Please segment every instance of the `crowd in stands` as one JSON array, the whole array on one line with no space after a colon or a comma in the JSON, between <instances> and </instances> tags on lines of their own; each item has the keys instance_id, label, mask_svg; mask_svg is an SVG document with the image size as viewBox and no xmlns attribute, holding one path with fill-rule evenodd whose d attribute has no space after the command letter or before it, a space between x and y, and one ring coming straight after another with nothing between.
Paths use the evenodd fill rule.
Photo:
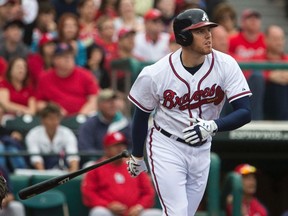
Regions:
<instances>
[{"instance_id":1,"label":"crowd in stands","mask_svg":"<svg viewBox=\"0 0 288 216\"><path fill-rule=\"evenodd\" d=\"M247 9L238 15L234 8L223 0L206 1L202 0L144 0L34 0L38 5L35 20L27 23L20 0L0 0L0 152L16 152L25 149L33 155L28 159L20 156L8 159L0 155L0 166L11 172L18 168L48 169L56 167L73 171L81 168L80 158L74 154L81 152L95 152L104 150L107 157L108 148L103 148L103 139L107 134L119 131L125 135L126 148L131 149L130 116L126 116L127 110L125 86L125 72L117 70L117 89L112 91L111 80L112 73L111 61L131 58L141 62L154 62L179 48L172 31L172 20L178 12L188 8L199 7L207 11L212 20L220 25L212 30L213 48L231 55L239 62L255 61L260 62L285 62L288 58L285 52L285 37L283 29L279 26L273 24L263 31L262 26L262 15L253 9ZM267 71L249 70L243 71L253 93L252 100L252 120L288 120L288 73L276 69ZM26 137L15 131L11 131L5 128L5 122L22 115L39 116L42 123L30 130ZM63 118L80 115L86 116L87 120L80 125L76 135L71 129L60 124ZM42 157L40 153L55 153L61 155L56 157ZM91 207L89 194L83 200ZM223 112L229 112L230 108L227 102ZM91 190L84 183L83 191ZM65 157L67 153L75 156ZM90 173L96 176L102 174L99 169L100 174Z\"/></svg>"}]
</instances>

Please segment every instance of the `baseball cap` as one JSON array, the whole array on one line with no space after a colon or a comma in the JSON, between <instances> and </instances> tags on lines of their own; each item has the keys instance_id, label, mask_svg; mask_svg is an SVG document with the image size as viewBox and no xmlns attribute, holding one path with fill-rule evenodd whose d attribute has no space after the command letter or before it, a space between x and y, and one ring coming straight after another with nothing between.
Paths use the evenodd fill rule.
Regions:
<instances>
[{"instance_id":1,"label":"baseball cap","mask_svg":"<svg viewBox=\"0 0 288 216\"><path fill-rule=\"evenodd\" d=\"M105 89L102 89L99 94L98 97L98 101L104 101L117 98L117 94L111 89L107 89L109 88Z\"/></svg>"},{"instance_id":2,"label":"baseball cap","mask_svg":"<svg viewBox=\"0 0 288 216\"><path fill-rule=\"evenodd\" d=\"M118 33L118 38L122 38L130 34L134 34L137 32L133 29L125 28L121 28Z\"/></svg>"},{"instance_id":3,"label":"baseball cap","mask_svg":"<svg viewBox=\"0 0 288 216\"><path fill-rule=\"evenodd\" d=\"M256 17L261 18L261 14L257 11L252 9L245 9L244 11L243 9L242 16L241 15L242 19L246 19L252 17Z\"/></svg>"},{"instance_id":4,"label":"baseball cap","mask_svg":"<svg viewBox=\"0 0 288 216\"><path fill-rule=\"evenodd\" d=\"M56 46L55 50L54 55L61 55L67 53L73 52L74 51L72 46L70 44L66 43L57 43Z\"/></svg>"},{"instance_id":5,"label":"baseball cap","mask_svg":"<svg viewBox=\"0 0 288 216\"><path fill-rule=\"evenodd\" d=\"M106 147L118 144L127 144L127 141L124 135L120 132L111 132L113 133L108 133L104 136L103 141L104 147Z\"/></svg>"},{"instance_id":6,"label":"baseball cap","mask_svg":"<svg viewBox=\"0 0 288 216\"><path fill-rule=\"evenodd\" d=\"M236 167L234 170L236 173L243 175L246 175L256 173L257 170L256 167L253 166L249 164L241 164L237 166Z\"/></svg>"},{"instance_id":7,"label":"baseball cap","mask_svg":"<svg viewBox=\"0 0 288 216\"><path fill-rule=\"evenodd\" d=\"M44 33L46 34L43 34L39 41L39 46L42 46L48 43L55 42L55 38L50 34Z\"/></svg>"},{"instance_id":8,"label":"baseball cap","mask_svg":"<svg viewBox=\"0 0 288 216\"><path fill-rule=\"evenodd\" d=\"M17 26L22 29L23 27L24 29L24 24L21 20L15 19L13 20L11 20L5 23L3 27L4 30L8 29L8 28L13 26Z\"/></svg>"},{"instance_id":9,"label":"baseball cap","mask_svg":"<svg viewBox=\"0 0 288 216\"><path fill-rule=\"evenodd\" d=\"M156 9L152 8L154 9L149 9L144 15L144 19L147 20L153 20L160 19L162 16L162 14L160 10Z\"/></svg>"}]
</instances>

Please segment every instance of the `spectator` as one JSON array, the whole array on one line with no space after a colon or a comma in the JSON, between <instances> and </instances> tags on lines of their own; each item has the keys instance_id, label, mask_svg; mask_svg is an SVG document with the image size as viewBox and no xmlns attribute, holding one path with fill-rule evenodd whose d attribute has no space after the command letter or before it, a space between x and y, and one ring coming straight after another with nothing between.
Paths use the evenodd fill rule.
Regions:
<instances>
[{"instance_id":1,"label":"spectator","mask_svg":"<svg viewBox=\"0 0 288 216\"><path fill-rule=\"evenodd\" d=\"M68 170L71 172L78 170L79 166L79 156L74 155L78 153L77 144L77 139L75 135L72 130L64 126L60 125L62 117L60 109L57 105L49 103L48 105L39 112L39 114L41 121L41 125L37 126L33 128L27 133L26 138L27 151L31 154L40 154L30 156L30 160L32 167L38 170L52 169L54 168ZM56 156L41 156L41 154L50 154L48 153L57 154ZM66 154L72 154L66 156Z\"/></svg>"},{"instance_id":2,"label":"spectator","mask_svg":"<svg viewBox=\"0 0 288 216\"><path fill-rule=\"evenodd\" d=\"M277 70L265 71L267 81L266 84L266 94L264 106L265 116L266 119L275 120L288 120L288 75L287 70L279 70L275 69ZM283 29L279 26L275 25L271 25L265 30L266 51L263 55L258 58L259 60L273 62L288 62L288 54L286 54L284 50L285 46L285 33Z\"/></svg>"},{"instance_id":3,"label":"spectator","mask_svg":"<svg viewBox=\"0 0 288 216\"><path fill-rule=\"evenodd\" d=\"M44 0L46 1L40 1L39 3L39 7L38 16L37 14L35 25L32 31L32 41L30 46L30 50L34 53L39 51L39 47L38 46L40 42L39 42L44 35L44 34L48 36L47 37L55 39L57 35L57 25L55 21L55 18L56 14L55 9L48 0Z\"/></svg>"},{"instance_id":4,"label":"spectator","mask_svg":"<svg viewBox=\"0 0 288 216\"><path fill-rule=\"evenodd\" d=\"M170 33L164 32L164 27L163 23L161 19L163 14L157 9L149 9L144 16L145 24L145 32L136 32L135 40L134 55L138 56L145 61L156 61L163 57L169 53L169 43Z\"/></svg>"},{"instance_id":5,"label":"spectator","mask_svg":"<svg viewBox=\"0 0 288 216\"><path fill-rule=\"evenodd\" d=\"M86 66L85 66L88 70L92 72L96 79L99 80L99 84L101 88L101 89L110 87L110 76L108 71L105 66L105 53L104 49L100 46L94 43L93 44L87 47L87 59Z\"/></svg>"},{"instance_id":6,"label":"spectator","mask_svg":"<svg viewBox=\"0 0 288 216\"><path fill-rule=\"evenodd\" d=\"M62 14L67 12L70 13L77 14L77 7L80 0L49 0L51 5L55 8L56 14L56 18L57 22L58 20ZM40 0L42 1L44 0Z\"/></svg>"},{"instance_id":7,"label":"spectator","mask_svg":"<svg viewBox=\"0 0 288 216\"><path fill-rule=\"evenodd\" d=\"M213 21L224 27L228 33L229 36L232 36L239 33L239 31L237 25L237 15L235 10L232 5L231 5L226 2L221 2L223 3L219 3L213 10L213 15L212 17Z\"/></svg>"},{"instance_id":8,"label":"spectator","mask_svg":"<svg viewBox=\"0 0 288 216\"><path fill-rule=\"evenodd\" d=\"M234 171L242 176L243 197L242 198L242 215L249 216L267 216L268 214L266 209L255 196L257 187L257 180L255 175L256 171L255 167L248 164L239 164L234 170ZM232 214L232 200L233 198L230 194L227 198L227 208L226 210L227 216L231 216Z\"/></svg>"},{"instance_id":9,"label":"spectator","mask_svg":"<svg viewBox=\"0 0 288 216\"><path fill-rule=\"evenodd\" d=\"M228 54L229 42L229 36L227 31L223 26L219 25L218 26L212 29L211 28L212 33L213 47L213 49L215 49L224 53Z\"/></svg>"},{"instance_id":10,"label":"spectator","mask_svg":"<svg viewBox=\"0 0 288 216\"><path fill-rule=\"evenodd\" d=\"M6 75L6 79L0 83L0 101L3 105L7 113L5 114L10 114L13 116L28 114L30 115L34 115L36 111L36 101L33 90L29 82L29 74L27 68L27 64L25 59L21 57L17 57L9 62L8 69Z\"/></svg>"},{"instance_id":11,"label":"spectator","mask_svg":"<svg viewBox=\"0 0 288 216\"><path fill-rule=\"evenodd\" d=\"M119 108L117 105L118 96L113 90L109 89L104 89L100 91L98 98L98 113L94 116L88 118L86 122L81 125L79 129L78 146L80 151L90 152L101 151L103 150L102 142L105 134L111 132L120 131L125 134L128 141L128 147L131 148L131 136L130 131L131 127L130 122L120 111L119 113Z\"/></svg>"},{"instance_id":12,"label":"spectator","mask_svg":"<svg viewBox=\"0 0 288 216\"><path fill-rule=\"evenodd\" d=\"M40 76L48 70L52 68L53 64L53 57L55 49L55 41L54 37L50 34L48 33L44 33L46 34L43 34L39 41L39 46L38 44L39 51L35 53L30 53L27 58L28 71L30 74L30 80L33 88L36 89L39 81Z\"/></svg>"},{"instance_id":13,"label":"spectator","mask_svg":"<svg viewBox=\"0 0 288 216\"><path fill-rule=\"evenodd\" d=\"M260 13L254 10L250 9L246 9L242 12L241 23L241 31L237 34L231 37L229 41L229 53L235 57L239 61L250 61L264 54L266 47L264 36L264 34L261 30L262 22ZM257 71L243 71L251 90L253 93L253 97L251 97L252 120L263 120L264 118L263 109L265 89L265 81L263 76L261 72Z\"/></svg>"},{"instance_id":14,"label":"spectator","mask_svg":"<svg viewBox=\"0 0 288 216\"><path fill-rule=\"evenodd\" d=\"M3 28L7 22L11 19L11 10L13 6L14 2L13 0L4 0L0 1L0 41L4 40L3 39Z\"/></svg>"},{"instance_id":15,"label":"spectator","mask_svg":"<svg viewBox=\"0 0 288 216\"><path fill-rule=\"evenodd\" d=\"M170 52L174 52L180 48L182 47L180 45L176 43L176 39L174 33L170 33L169 46L169 48Z\"/></svg>"},{"instance_id":16,"label":"spectator","mask_svg":"<svg viewBox=\"0 0 288 216\"><path fill-rule=\"evenodd\" d=\"M3 153L16 153L20 151L25 149L25 147L23 141L23 134L18 131L8 129L2 124L0 124L0 152ZM21 156L16 156L10 157L9 155L6 159L6 157L2 155L0 157L0 166L5 168L8 172L14 172L15 169L20 168L28 168L25 158ZM2 104L0 102L0 122L2 122L4 114L5 114L5 110Z\"/></svg>"},{"instance_id":17,"label":"spectator","mask_svg":"<svg viewBox=\"0 0 288 216\"><path fill-rule=\"evenodd\" d=\"M9 174L6 169L0 166L0 176L1 174L4 178L6 184L7 190L8 188L7 194L4 198L1 203L2 208L0 210L0 216L25 216L25 210L24 205L20 202L16 200L14 194L12 193L13 189L10 181ZM1 189L3 187L5 187L5 185L1 185ZM1 184L3 184L3 181L1 181Z\"/></svg>"},{"instance_id":18,"label":"spectator","mask_svg":"<svg viewBox=\"0 0 288 216\"><path fill-rule=\"evenodd\" d=\"M3 26L4 31L3 36L4 36L3 40L0 41L0 56L2 56L6 61L10 61L12 59L16 57L19 57L26 58L29 52L29 48L24 44L22 39L23 35L23 29L24 25L22 21L16 20L11 20L13 21L9 21Z\"/></svg>"},{"instance_id":19,"label":"spectator","mask_svg":"<svg viewBox=\"0 0 288 216\"><path fill-rule=\"evenodd\" d=\"M154 216L162 214L160 209L149 209L153 207L155 196L155 192L151 180L147 173L143 173L137 178L131 178L126 170L127 166L125 162L126 159L119 159L103 167L91 171L86 174L81 185L82 197L84 205L90 208L89 216L117 215ZM119 132L113 132L105 135L103 142L104 156L98 160L99 162L121 153L127 146L127 142L125 136Z\"/></svg>"},{"instance_id":20,"label":"spectator","mask_svg":"<svg viewBox=\"0 0 288 216\"><path fill-rule=\"evenodd\" d=\"M104 1L102 0L99 6L99 8L96 12L96 19L98 19L102 16L107 16L111 19L113 19L118 16L116 9L116 1L118 0L106 0Z\"/></svg>"},{"instance_id":21,"label":"spectator","mask_svg":"<svg viewBox=\"0 0 288 216\"><path fill-rule=\"evenodd\" d=\"M81 40L87 40L87 41L91 40L95 42L98 33L95 18L95 11L97 11L97 8L94 1L92 0L80 0L77 7L78 7L79 19L80 29L79 36Z\"/></svg>"},{"instance_id":22,"label":"spectator","mask_svg":"<svg viewBox=\"0 0 288 216\"><path fill-rule=\"evenodd\" d=\"M134 0L117 0L116 4L116 8L118 16L115 18L114 19L114 23L116 32L118 33L120 29L125 28L129 29L133 29L136 31L143 31L144 29L144 21L142 16L139 16L136 14Z\"/></svg>"},{"instance_id":23,"label":"spectator","mask_svg":"<svg viewBox=\"0 0 288 216\"><path fill-rule=\"evenodd\" d=\"M106 57L106 59L110 59L114 57L116 55L117 51L117 38L113 37L115 36L115 30L113 20L109 17L105 15L101 16L97 21L97 23L98 35L95 42L95 43L99 45L104 48ZM108 62L106 62L105 65L106 68L109 68Z\"/></svg>"},{"instance_id":24,"label":"spectator","mask_svg":"<svg viewBox=\"0 0 288 216\"><path fill-rule=\"evenodd\" d=\"M155 0L154 3L154 8L158 9L161 11L162 15L162 20L164 24L164 31L169 33L173 33L173 26L172 28L173 19L175 18L176 4L176 0Z\"/></svg>"},{"instance_id":25,"label":"spectator","mask_svg":"<svg viewBox=\"0 0 288 216\"><path fill-rule=\"evenodd\" d=\"M86 52L86 48L89 44L85 44L84 41L80 40L79 35L79 25L78 18L75 14L69 13L65 13L59 18L58 23L58 28L57 26L58 34L58 41L62 43L66 43L70 44L73 48L75 52L75 63L80 66L84 66L86 63L87 59ZM90 40L90 44L91 43L94 41Z\"/></svg>"},{"instance_id":26,"label":"spectator","mask_svg":"<svg viewBox=\"0 0 288 216\"><path fill-rule=\"evenodd\" d=\"M61 111L64 116L70 116L80 114L88 115L96 111L96 100L99 88L97 81L90 72L83 68L75 66L74 55L74 51L71 45L64 43L57 44L53 58L53 65L55 66L40 77L37 92L37 107L40 111L49 102L53 102L57 104L61 107Z\"/></svg>"}]
</instances>

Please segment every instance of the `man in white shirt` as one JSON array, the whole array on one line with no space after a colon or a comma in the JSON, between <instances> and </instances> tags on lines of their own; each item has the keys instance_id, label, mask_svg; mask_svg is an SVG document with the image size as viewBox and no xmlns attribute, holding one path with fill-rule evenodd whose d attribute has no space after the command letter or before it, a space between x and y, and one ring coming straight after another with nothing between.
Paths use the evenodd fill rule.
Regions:
<instances>
[{"instance_id":1,"label":"man in white shirt","mask_svg":"<svg viewBox=\"0 0 288 216\"><path fill-rule=\"evenodd\" d=\"M75 135L72 130L64 126L60 125L61 119L61 113L59 107L54 104L49 104L40 111L41 125L37 126L29 131L26 137L26 143L28 152L32 154L30 158L31 165L36 169L39 170L51 169L55 168L60 169L67 169L71 172L75 171L79 169L79 156L77 155L78 151L77 144L77 139ZM41 152L43 154L58 154L55 156L41 156ZM65 155L69 155L66 158Z\"/></svg>"}]
</instances>

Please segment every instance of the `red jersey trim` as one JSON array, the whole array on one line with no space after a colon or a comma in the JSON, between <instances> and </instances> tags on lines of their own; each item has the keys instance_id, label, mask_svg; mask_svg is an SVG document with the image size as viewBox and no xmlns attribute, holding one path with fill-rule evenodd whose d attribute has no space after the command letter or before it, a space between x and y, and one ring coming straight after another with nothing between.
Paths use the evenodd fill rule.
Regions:
<instances>
[{"instance_id":1,"label":"red jersey trim","mask_svg":"<svg viewBox=\"0 0 288 216\"><path fill-rule=\"evenodd\" d=\"M238 97L241 96L248 94L251 94L251 91L245 91L247 92L243 92L239 94L233 96L228 99L229 102Z\"/></svg>"},{"instance_id":2,"label":"red jersey trim","mask_svg":"<svg viewBox=\"0 0 288 216\"><path fill-rule=\"evenodd\" d=\"M149 113L153 111L155 109L148 109L142 106L135 98L130 95L132 94L129 94L128 97L129 101L130 100L137 106L144 111Z\"/></svg>"}]
</instances>

